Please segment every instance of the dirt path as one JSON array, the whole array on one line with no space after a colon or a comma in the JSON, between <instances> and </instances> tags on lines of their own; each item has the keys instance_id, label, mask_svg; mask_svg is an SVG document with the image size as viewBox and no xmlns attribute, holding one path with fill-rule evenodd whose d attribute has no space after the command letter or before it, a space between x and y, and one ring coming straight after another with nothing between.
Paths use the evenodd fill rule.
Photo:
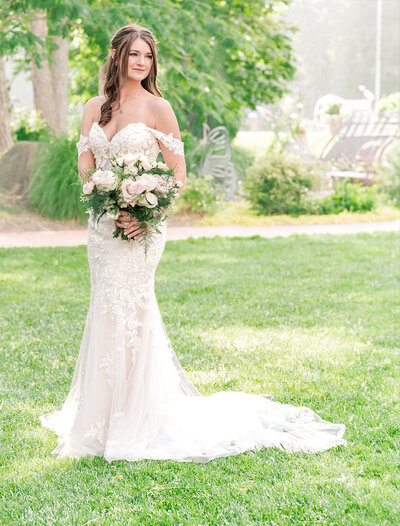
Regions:
<instances>
[{"instance_id":1,"label":"dirt path","mask_svg":"<svg viewBox=\"0 0 400 526\"><path fill-rule=\"evenodd\" d=\"M222 236L233 237L248 237L256 235L266 238L270 238L282 236L286 237L296 234L352 234L362 232L393 231L400 232L400 220L369 223L361 223L314 225L290 225L268 226L219 226L215 227L209 226L202 227L196 226L175 226L167 223L167 240L180 240L190 238ZM21 232L0 232L0 247L18 247L69 246L87 244L87 226L79 229L63 230L41 230Z\"/></svg>"}]
</instances>

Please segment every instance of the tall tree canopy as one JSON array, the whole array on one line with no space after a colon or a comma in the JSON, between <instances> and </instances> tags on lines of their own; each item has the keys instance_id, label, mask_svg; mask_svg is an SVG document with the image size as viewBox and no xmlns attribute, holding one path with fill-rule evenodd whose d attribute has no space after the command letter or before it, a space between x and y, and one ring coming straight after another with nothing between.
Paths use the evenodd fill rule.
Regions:
<instances>
[{"instance_id":1,"label":"tall tree canopy","mask_svg":"<svg viewBox=\"0 0 400 526\"><path fill-rule=\"evenodd\" d=\"M159 83L161 91L178 112L181 125L197 136L202 135L202 123L206 122L211 126L225 124L233 136L238 130L244 107L255 108L259 102L270 103L280 98L293 74L291 39L292 28L281 20L282 11L288 2L279 0L255 0L250 3L245 0L160 0L154 10L154 3L144 0L139 0L130 10L129 20L125 18L124 23L135 22L152 30L158 40L159 56ZM106 56L111 35L121 24L120 15L117 23L107 24L120 11L114 4L106 9L100 5L92 19L81 20L71 54L74 72L72 78L72 97L88 98L97 92L97 79L96 72Z\"/></svg>"},{"instance_id":2,"label":"tall tree canopy","mask_svg":"<svg viewBox=\"0 0 400 526\"><path fill-rule=\"evenodd\" d=\"M132 22L148 27L157 36L159 52L159 86L164 96L170 101L177 113L181 126L196 136L201 136L203 121L212 126L225 124L233 136L238 130L244 107L255 108L256 104L274 102L283 94L287 82L293 75L291 40L291 27L282 21L281 14L290 0L161 0L156 4L149 0L138 0L134 3L127 3L122 0L59 0L55 2L40 0L3 0L0 15L1 21L0 56L11 55L19 49L24 49L29 60L39 62L49 59L59 45L52 35L69 40L69 103L83 102L98 93L99 72L108 52L109 41L118 28ZM38 12L43 12L47 19L47 35L38 36L33 30L31 24Z\"/></svg>"}]
</instances>

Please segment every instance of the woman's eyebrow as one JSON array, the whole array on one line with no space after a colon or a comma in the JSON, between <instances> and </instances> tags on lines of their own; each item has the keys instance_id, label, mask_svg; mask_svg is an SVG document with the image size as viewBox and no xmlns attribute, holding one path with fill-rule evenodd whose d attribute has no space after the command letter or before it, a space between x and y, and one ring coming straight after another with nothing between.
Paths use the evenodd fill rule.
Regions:
<instances>
[{"instance_id":1,"label":"woman's eyebrow","mask_svg":"<svg viewBox=\"0 0 400 526\"><path fill-rule=\"evenodd\" d=\"M129 50L132 52L132 51L139 52L141 51L134 49ZM153 54L151 52L147 52L149 54Z\"/></svg>"}]
</instances>

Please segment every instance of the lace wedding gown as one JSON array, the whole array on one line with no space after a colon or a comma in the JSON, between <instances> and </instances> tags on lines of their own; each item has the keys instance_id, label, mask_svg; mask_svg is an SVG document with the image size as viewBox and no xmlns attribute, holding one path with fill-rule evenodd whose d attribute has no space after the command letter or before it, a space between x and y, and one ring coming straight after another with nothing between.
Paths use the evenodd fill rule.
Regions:
<instances>
[{"instance_id":1,"label":"lace wedding gown","mask_svg":"<svg viewBox=\"0 0 400 526\"><path fill-rule=\"evenodd\" d=\"M301 450L311 452L321 451L346 442L342 437L346 426L325 421L309 408L281 404L265 396L232 391L218 392L208 396L202 396L186 376L176 356L166 333L154 291L154 274L166 242L166 223L162 226L145 259L144 250L138 241L124 241L111 235L115 227L113 219L103 216L97 226L89 215L88 232L88 255L91 277L91 298L79 354L68 395L64 403L51 412L40 416L41 424L58 434L58 445L51 453L56 457L80 457L88 454L102 456L107 460L172 459L178 461L207 461L222 456L235 455L248 450L274 446L292 452ZM98 124L94 123L87 137L81 136L77 144L79 155L90 148L94 155L97 167L109 168L111 157L122 149L131 152L160 153L159 141L176 154L184 156L183 142L137 121L126 126L109 141Z\"/></svg>"}]
</instances>

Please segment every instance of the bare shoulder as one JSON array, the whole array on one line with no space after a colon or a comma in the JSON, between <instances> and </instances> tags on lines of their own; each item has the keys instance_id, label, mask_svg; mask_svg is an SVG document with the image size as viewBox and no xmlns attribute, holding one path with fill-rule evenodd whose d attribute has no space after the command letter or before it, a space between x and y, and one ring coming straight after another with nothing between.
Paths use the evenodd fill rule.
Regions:
<instances>
[{"instance_id":1,"label":"bare shoulder","mask_svg":"<svg viewBox=\"0 0 400 526\"><path fill-rule=\"evenodd\" d=\"M105 98L102 94L101 96L95 96L89 99L86 103L86 105L91 106L100 106L105 102Z\"/></svg>"},{"instance_id":2,"label":"bare shoulder","mask_svg":"<svg viewBox=\"0 0 400 526\"><path fill-rule=\"evenodd\" d=\"M106 100L104 96L97 96L90 98L86 103L84 109L85 114L86 113L95 120L97 120L100 116L101 107L102 105L105 101Z\"/></svg>"},{"instance_id":3,"label":"bare shoulder","mask_svg":"<svg viewBox=\"0 0 400 526\"><path fill-rule=\"evenodd\" d=\"M100 119L101 107L105 100L104 96L96 96L88 100L85 105L83 110L81 128L81 135L87 136L94 122L96 122Z\"/></svg>"},{"instance_id":4,"label":"bare shoulder","mask_svg":"<svg viewBox=\"0 0 400 526\"><path fill-rule=\"evenodd\" d=\"M151 102L153 107L155 111L162 111L167 112L173 109L172 108L172 107L168 100L162 97L157 96L153 96L153 98Z\"/></svg>"},{"instance_id":5,"label":"bare shoulder","mask_svg":"<svg viewBox=\"0 0 400 526\"><path fill-rule=\"evenodd\" d=\"M165 99L160 97L156 97L156 100L152 101L152 105L154 120L154 128L167 134L172 132L174 137L180 138L179 125L175 114L172 106L169 101Z\"/></svg>"}]
</instances>

